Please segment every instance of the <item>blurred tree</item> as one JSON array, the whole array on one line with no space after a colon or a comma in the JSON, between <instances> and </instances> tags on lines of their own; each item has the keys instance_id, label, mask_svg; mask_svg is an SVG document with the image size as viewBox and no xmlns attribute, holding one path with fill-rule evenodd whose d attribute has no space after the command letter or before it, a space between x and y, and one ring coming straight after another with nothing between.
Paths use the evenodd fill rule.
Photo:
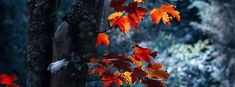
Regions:
<instances>
[{"instance_id":1,"label":"blurred tree","mask_svg":"<svg viewBox=\"0 0 235 87\"><path fill-rule=\"evenodd\" d=\"M89 58L90 54L93 54L95 51L95 44L97 36L99 32L101 18L104 0L75 0L75 1L70 11L63 19L61 24L60 25L60 26L55 33L54 42L54 54L53 61L58 61L64 59L67 61L69 61L68 65L62 68L57 72L56 73L52 73L51 87L84 87L86 86L87 70L88 66L86 64Z\"/></svg>"},{"instance_id":2,"label":"blurred tree","mask_svg":"<svg viewBox=\"0 0 235 87\"><path fill-rule=\"evenodd\" d=\"M27 62L29 70L28 73L27 86L30 87L50 87L50 74L47 70L47 68L50 63L52 59L52 38L55 25L56 17L55 13L57 2L57 0L28 0L28 15L29 17L28 22L27 37L28 41L27 52Z\"/></svg>"}]
</instances>

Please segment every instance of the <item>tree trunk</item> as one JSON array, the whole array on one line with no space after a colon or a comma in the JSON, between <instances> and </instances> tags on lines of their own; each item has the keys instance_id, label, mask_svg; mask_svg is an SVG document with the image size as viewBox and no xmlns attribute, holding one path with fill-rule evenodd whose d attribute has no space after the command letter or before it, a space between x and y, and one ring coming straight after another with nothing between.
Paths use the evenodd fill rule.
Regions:
<instances>
[{"instance_id":1,"label":"tree trunk","mask_svg":"<svg viewBox=\"0 0 235 87\"><path fill-rule=\"evenodd\" d=\"M71 10L64 19L60 26L57 30L55 34L54 41L54 54L53 61L57 61L62 59L66 59L69 62L67 66L65 66L55 73L52 74L51 85L51 87L86 87L87 69L88 68L86 64L89 59L89 56L95 52L95 44L97 36L99 32L100 23L102 12L103 4L103 0L76 0L73 5Z\"/></svg>"},{"instance_id":2,"label":"tree trunk","mask_svg":"<svg viewBox=\"0 0 235 87\"><path fill-rule=\"evenodd\" d=\"M28 69L27 86L30 87L49 87L50 85L50 74L47 70L47 68L50 63L52 59L52 44L53 40L52 39L56 17L55 15L55 11L57 2L56 0L28 0L28 9L29 13L28 14L29 18L28 20L27 39L27 59Z\"/></svg>"}]
</instances>

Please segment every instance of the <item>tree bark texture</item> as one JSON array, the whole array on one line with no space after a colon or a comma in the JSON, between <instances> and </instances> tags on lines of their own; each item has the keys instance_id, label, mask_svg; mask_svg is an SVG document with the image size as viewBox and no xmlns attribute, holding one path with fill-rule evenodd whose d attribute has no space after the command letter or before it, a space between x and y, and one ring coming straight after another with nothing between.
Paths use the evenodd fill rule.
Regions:
<instances>
[{"instance_id":1,"label":"tree bark texture","mask_svg":"<svg viewBox=\"0 0 235 87\"><path fill-rule=\"evenodd\" d=\"M50 74L47 70L48 65L51 63L52 57L52 42L53 42L52 38L55 25L56 18L55 13L56 8L57 0L28 0L28 19L27 40L27 60L28 68L27 87L49 87L50 85Z\"/></svg>"},{"instance_id":2,"label":"tree bark texture","mask_svg":"<svg viewBox=\"0 0 235 87\"><path fill-rule=\"evenodd\" d=\"M95 44L99 31L101 16L102 16L103 0L76 0L73 5L70 12L64 17L63 21L60 26L57 30L55 34L54 41L54 54L53 61L57 61L63 59L65 59L69 62L67 66L65 66L58 71L52 75L51 83L51 87L85 87L86 85L87 71L88 66L86 64L89 59L89 57L91 54L95 53Z\"/></svg>"}]
</instances>

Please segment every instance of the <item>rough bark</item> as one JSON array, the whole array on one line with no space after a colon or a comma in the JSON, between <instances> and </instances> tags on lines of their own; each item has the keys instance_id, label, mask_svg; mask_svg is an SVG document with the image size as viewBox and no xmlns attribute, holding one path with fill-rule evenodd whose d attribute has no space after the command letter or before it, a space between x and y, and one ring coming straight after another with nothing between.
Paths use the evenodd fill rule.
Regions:
<instances>
[{"instance_id":1,"label":"rough bark","mask_svg":"<svg viewBox=\"0 0 235 87\"><path fill-rule=\"evenodd\" d=\"M100 23L103 4L103 0L76 0L73 5L71 10L64 19L60 26L57 30L55 34L54 41L54 54L53 61L57 61L63 59L67 59L65 60L70 61L68 65L63 67L57 72L53 74L52 75L51 83L51 87L85 87L86 85L87 71L87 67L86 63L89 58L90 54L93 54L95 51L95 44L96 40L99 30Z\"/></svg>"},{"instance_id":2,"label":"rough bark","mask_svg":"<svg viewBox=\"0 0 235 87\"><path fill-rule=\"evenodd\" d=\"M57 1L58 0L28 0L28 14L29 18L28 18L27 41L28 46L27 47L27 56L28 72L27 83L27 87L49 87L50 85L50 74L47 70L47 68L50 63L52 59L52 44L53 40L52 39L56 17L55 16L55 12Z\"/></svg>"}]
</instances>

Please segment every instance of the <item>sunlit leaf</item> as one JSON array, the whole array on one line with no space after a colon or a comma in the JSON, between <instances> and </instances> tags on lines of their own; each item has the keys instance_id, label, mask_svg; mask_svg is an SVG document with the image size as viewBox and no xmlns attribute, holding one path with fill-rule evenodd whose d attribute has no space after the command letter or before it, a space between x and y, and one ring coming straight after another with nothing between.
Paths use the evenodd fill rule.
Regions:
<instances>
[{"instance_id":1,"label":"sunlit leaf","mask_svg":"<svg viewBox=\"0 0 235 87\"><path fill-rule=\"evenodd\" d=\"M159 8L161 9L155 8L150 12L150 15L152 19L153 23L158 24L162 18L163 23L166 24L171 24L172 17L176 18L179 22L180 20L180 18L179 11L177 11L175 10L175 6L173 5L168 4L164 4Z\"/></svg>"},{"instance_id":2,"label":"sunlit leaf","mask_svg":"<svg viewBox=\"0 0 235 87\"><path fill-rule=\"evenodd\" d=\"M103 43L104 44L107 46L109 45L110 41L109 40L109 36L107 34L103 33L99 33L96 43L96 47L97 46Z\"/></svg>"}]
</instances>

